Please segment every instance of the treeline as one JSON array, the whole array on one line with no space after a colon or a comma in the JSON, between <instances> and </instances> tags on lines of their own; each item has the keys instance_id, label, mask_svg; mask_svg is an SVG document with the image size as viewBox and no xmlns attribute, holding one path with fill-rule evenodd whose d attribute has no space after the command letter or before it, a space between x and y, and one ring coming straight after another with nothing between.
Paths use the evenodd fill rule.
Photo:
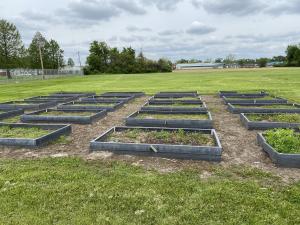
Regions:
<instances>
[{"instance_id":1,"label":"treeline","mask_svg":"<svg viewBox=\"0 0 300 225\"><path fill-rule=\"evenodd\" d=\"M234 55L229 55L225 58L218 58L214 60L210 59L204 60L205 61L194 59L188 59L190 60L184 59L179 60L175 63L179 64L184 63L224 63L225 65L236 64L241 67L253 66L254 65L260 67L265 67L269 65L276 67L300 67L300 44L296 45L289 45L286 50L286 56L278 55L280 56L275 56L271 58L265 58L249 59L245 58L241 59L236 59Z\"/></svg>"},{"instance_id":2,"label":"treeline","mask_svg":"<svg viewBox=\"0 0 300 225\"><path fill-rule=\"evenodd\" d=\"M43 65L44 69L58 69L65 66L64 59L64 52L61 48L57 41L52 39L48 40L39 32L35 34L28 48L26 48L22 40L20 33L15 25L5 20L0 20L0 68L7 69L7 75L10 79L10 69L19 68L41 69ZM67 62L72 61L70 58Z\"/></svg>"},{"instance_id":3,"label":"treeline","mask_svg":"<svg viewBox=\"0 0 300 225\"><path fill-rule=\"evenodd\" d=\"M122 74L143 73L172 72L172 62L168 60L164 59L160 59L156 61L148 59L144 56L142 52L137 55L136 54L135 50L130 47L124 48L120 51L116 48L111 48L104 42L93 41L90 45L89 55L87 58L87 65L84 69L85 74L102 74L106 73L115 74L123 73Z\"/></svg>"}]
</instances>

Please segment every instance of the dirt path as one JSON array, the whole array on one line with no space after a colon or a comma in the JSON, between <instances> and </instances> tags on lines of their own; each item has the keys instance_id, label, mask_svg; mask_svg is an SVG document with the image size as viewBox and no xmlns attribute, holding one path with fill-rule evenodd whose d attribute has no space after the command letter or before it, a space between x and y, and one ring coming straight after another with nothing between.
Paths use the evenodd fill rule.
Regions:
<instances>
[{"instance_id":1,"label":"dirt path","mask_svg":"<svg viewBox=\"0 0 300 225\"><path fill-rule=\"evenodd\" d=\"M256 143L256 136L258 131L249 131L244 128L240 122L239 115L234 115L228 112L221 99L216 96L203 96L204 101L206 102L215 122L214 126L220 138L224 150L223 155L223 160L220 164L201 161L193 161L146 157L126 156L121 156L106 152L90 153L89 148L90 141L97 137L102 133L112 127L120 125L124 125L124 118L136 111L147 101L149 97L145 97L139 98L134 101L127 104L118 110L109 114L104 118L91 125L72 125L72 134L68 139L68 143L58 144L53 144L43 148L39 149L12 148L8 147L0 147L0 158L27 158L52 157L79 156L89 160L114 160L125 161L129 163L151 169L155 169L161 172L169 172L189 168L199 169L204 176L209 176L212 167L219 165L226 168L232 165L246 165L256 167L272 173L281 177L287 182L300 180L300 169L292 169L276 168L269 158Z\"/></svg>"}]
</instances>

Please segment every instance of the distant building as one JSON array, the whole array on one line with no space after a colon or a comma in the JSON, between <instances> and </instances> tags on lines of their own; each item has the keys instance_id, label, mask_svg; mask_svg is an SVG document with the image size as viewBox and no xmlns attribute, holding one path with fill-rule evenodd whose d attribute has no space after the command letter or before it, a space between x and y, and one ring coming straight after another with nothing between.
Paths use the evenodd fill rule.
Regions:
<instances>
[{"instance_id":1,"label":"distant building","mask_svg":"<svg viewBox=\"0 0 300 225\"><path fill-rule=\"evenodd\" d=\"M191 63L187 64L177 64L176 67L177 70L185 70L202 69L219 69L224 68L224 64L222 63Z\"/></svg>"}]
</instances>

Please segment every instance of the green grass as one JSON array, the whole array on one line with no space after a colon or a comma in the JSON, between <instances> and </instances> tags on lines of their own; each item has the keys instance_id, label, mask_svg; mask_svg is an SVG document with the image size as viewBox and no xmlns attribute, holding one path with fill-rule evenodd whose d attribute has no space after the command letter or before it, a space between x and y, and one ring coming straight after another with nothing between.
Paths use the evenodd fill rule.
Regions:
<instances>
[{"instance_id":1,"label":"green grass","mask_svg":"<svg viewBox=\"0 0 300 225\"><path fill-rule=\"evenodd\" d=\"M49 131L43 129L37 128L17 128L6 126L0 126L0 138L29 138L29 139L33 138L33 139L49 134Z\"/></svg>"},{"instance_id":2,"label":"green grass","mask_svg":"<svg viewBox=\"0 0 300 225\"><path fill-rule=\"evenodd\" d=\"M96 113L94 112L73 112L57 111L50 111L46 112L43 112L37 115L41 115L56 116L91 116Z\"/></svg>"},{"instance_id":3,"label":"green grass","mask_svg":"<svg viewBox=\"0 0 300 225\"><path fill-rule=\"evenodd\" d=\"M0 119L0 122L5 123L19 123L20 121L20 116L14 116L12 117L7 118L3 119Z\"/></svg>"},{"instance_id":4,"label":"green grass","mask_svg":"<svg viewBox=\"0 0 300 225\"><path fill-rule=\"evenodd\" d=\"M279 104L263 105L258 105L260 106L256 105L252 106L253 105L245 105L235 104L231 104L234 106L238 108L260 108L281 109L299 109L299 107L293 105L285 104Z\"/></svg>"},{"instance_id":5,"label":"green grass","mask_svg":"<svg viewBox=\"0 0 300 225\"><path fill-rule=\"evenodd\" d=\"M270 130L264 133L264 137L265 137L268 144L269 144L280 153L299 154L300 154L300 133L290 129L277 129L273 130Z\"/></svg>"},{"instance_id":6,"label":"green grass","mask_svg":"<svg viewBox=\"0 0 300 225\"><path fill-rule=\"evenodd\" d=\"M146 171L137 167L115 162L111 163L99 161L93 162L85 162L79 159L65 158L63 159L14 160L0 160L0 224L28 224L32 225L49 224L112 224L116 225L143 224L157 224L166 225L189 224L194 225L205 224L209 225L236 224L269 224L276 225L300 223L300 183L285 185L276 177L257 169L238 166L226 169L217 166L209 171L213 175L208 178L201 178L202 170L189 170L173 173L162 174L151 170Z\"/></svg>"},{"instance_id":7,"label":"green grass","mask_svg":"<svg viewBox=\"0 0 300 225\"><path fill-rule=\"evenodd\" d=\"M265 96L263 97L248 98L234 97L228 97L225 99L230 100L275 100L276 98L269 96Z\"/></svg>"},{"instance_id":8,"label":"green grass","mask_svg":"<svg viewBox=\"0 0 300 225\"><path fill-rule=\"evenodd\" d=\"M205 120L209 119L208 114L159 114L143 113L139 113L136 117L136 118L143 119L173 119L190 120Z\"/></svg>"},{"instance_id":9,"label":"green grass","mask_svg":"<svg viewBox=\"0 0 300 225\"><path fill-rule=\"evenodd\" d=\"M101 93L108 91L143 91L149 94L154 94L160 91L186 91L195 90L202 94L215 94L221 90L234 90L244 92L265 90L277 96L281 96L287 98L292 101L300 101L300 68L278 68L274 69L270 69L251 69L217 70L191 71L183 71L166 74L149 74L127 75L108 75L67 77L63 78L46 80L13 80L8 82L0 81L0 101L16 99L21 99L26 97L39 96L59 91L94 91Z\"/></svg>"},{"instance_id":10,"label":"green grass","mask_svg":"<svg viewBox=\"0 0 300 225\"><path fill-rule=\"evenodd\" d=\"M199 100L199 97L188 97L174 98L163 98L155 97L154 100L167 100L176 101L180 100L178 101L191 100Z\"/></svg>"},{"instance_id":11,"label":"green grass","mask_svg":"<svg viewBox=\"0 0 300 225\"><path fill-rule=\"evenodd\" d=\"M138 143L159 144L164 144L187 145L210 146L215 146L215 141L213 137L209 134L205 134L197 132L185 132L184 130L174 131L148 131L137 129L131 129L125 131L115 132L109 135L106 141L113 142Z\"/></svg>"},{"instance_id":12,"label":"green grass","mask_svg":"<svg viewBox=\"0 0 300 225\"><path fill-rule=\"evenodd\" d=\"M287 114L283 113L281 114L248 114L246 115L249 120L252 121L260 121L277 122L296 123L300 123L300 114Z\"/></svg>"}]
</instances>

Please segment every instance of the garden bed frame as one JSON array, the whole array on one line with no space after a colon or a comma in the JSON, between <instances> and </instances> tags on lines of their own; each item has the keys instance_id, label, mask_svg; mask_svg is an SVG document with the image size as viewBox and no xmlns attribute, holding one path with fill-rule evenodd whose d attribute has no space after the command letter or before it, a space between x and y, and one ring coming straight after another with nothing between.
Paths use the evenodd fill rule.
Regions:
<instances>
[{"instance_id":1,"label":"garden bed frame","mask_svg":"<svg viewBox=\"0 0 300 225\"><path fill-rule=\"evenodd\" d=\"M300 113L300 105L298 104L286 104L291 106L293 105L297 107L298 108L292 109L285 108L287 109L281 108L283 109L279 108L246 108L236 107L230 103L228 105L228 109L231 113L235 114L246 113ZM275 105L273 104L250 104L244 103L246 104L240 104L238 105L251 106L256 106L271 105Z\"/></svg>"},{"instance_id":2,"label":"garden bed frame","mask_svg":"<svg viewBox=\"0 0 300 225\"><path fill-rule=\"evenodd\" d=\"M145 96L145 93L143 92L107 92L102 94L99 96L106 97L130 97L134 96L135 98Z\"/></svg>"},{"instance_id":3,"label":"garden bed frame","mask_svg":"<svg viewBox=\"0 0 300 225\"><path fill-rule=\"evenodd\" d=\"M181 128L189 128L208 129L212 129L213 127L213 122L212 117L210 112L196 112L183 113L186 114L192 114L190 115L204 114L208 115L208 119L204 120L190 119L154 119L136 118L140 113L157 114L183 114L179 112L151 112L139 111L132 114L128 117L126 119L126 126L132 126L153 127L160 127Z\"/></svg>"},{"instance_id":4,"label":"garden bed frame","mask_svg":"<svg viewBox=\"0 0 300 225\"><path fill-rule=\"evenodd\" d=\"M56 109L58 110L52 109L45 109L47 110L42 110L22 115L21 117L21 121L26 123L29 122L33 122L54 123L65 123L84 124L90 124L97 120L104 118L107 114L106 110L101 111L97 110L68 110ZM90 116L66 116L44 115L40 115L41 113L48 112L52 112L50 111L67 112L94 112L94 114Z\"/></svg>"},{"instance_id":5,"label":"garden bed frame","mask_svg":"<svg viewBox=\"0 0 300 225\"><path fill-rule=\"evenodd\" d=\"M193 100L187 100L173 99L163 98L165 99L158 99L154 97L153 97L149 100L149 104L169 104L176 103L193 104L203 104L203 103L200 97L195 97L195 99Z\"/></svg>"},{"instance_id":6,"label":"garden bed frame","mask_svg":"<svg viewBox=\"0 0 300 225\"><path fill-rule=\"evenodd\" d=\"M111 112L116 110L122 107L125 103L126 102L103 102L99 101L89 102L78 101L76 102L71 102L62 104L57 107L57 109L64 110L96 110L100 111L105 110ZM99 106L95 105L98 103L105 103L109 104L110 103L115 104L112 106ZM88 107L87 105L83 105L81 106L75 104L88 104Z\"/></svg>"},{"instance_id":7,"label":"garden bed frame","mask_svg":"<svg viewBox=\"0 0 300 225\"><path fill-rule=\"evenodd\" d=\"M4 112L0 112L0 119L4 119L16 116L21 115L25 112L24 111L23 109L18 109L16 110L5 110Z\"/></svg>"},{"instance_id":8,"label":"garden bed frame","mask_svg":"<svg viewBox=\"0 0 300 225\"><path fill-rule=\"evenodd\" d=\"M259 133L257 136L257 141L258 143L269 156L274 164L275 164L279 167L294 168L300 168L300 154L292 154L280 153L274 149L271 145L268 144L265 138L262 133Z\"/></svg>"},{"instance_id":9,"label":"garden bed frame","mask_svg":"<svg viewBox=\"0 0 300 225\"><path fill-rule=\"evenodd\" d=\"M288 100L286 99L281 98L277 97L274 97L274 99L259 99L261 98L254 99L249 99L249 97L247 97L243 99L231 99L236 97L226 97L224 96L222 97L225 104L231 103L232 104L241 104L245 103L250 104L266 104L279 103L284 104L288 103ZM262 98L264 97L260 97Z\"/></svg>"},{"instance_id":10,"label":"garden bed frame","mask_svg":"<svg viewBox=\"0 0 300 225\"><path fill-rule=\"evenodd\" d=\"M199 132L207 134L211 134L215 140L216 146L199 146L183 145L161 144L152 144L122 143L106 142L106 138L112 133L117 131L124 131L132 129L137 129L151 131L177 131L180 129L172 128L160 128L138 127L114 127L103 134L99 137L94 140L90 143L90 147L91 151L110 151L117 154L127 154L148 156L157 157L161 157L183 159L200 160L213 161L220 162L222 155L222 147L219 139L217 135L215 130L191 129L182 129L186 132Z\"/></svg>"},{"instance_id":11,"label":"garden bed frame","mask_svg":"<svg viewBox=\"0 0 300 225\"><path fill-rule=\"evenodd\" d=\"M78 97L76 98L83 97L87 97L92 96L97 94L94 92L58 92L56 93L50 94L49 97Z\"/></svg>"},{"instance_id":12,"label":"garden bed frame","mask_svg":"<svg viewBox=\"0 0 300 225\"><path fill-rule=\"evenodd\" d=\"M196 92L198 91L192 91L190 92L160 92L155 95L154 94L154 98L173 98L190 97L197 97L200 95Z\"/></svg>"},{"instance_id":13,"label":"garden bed frame","mask_svg":"<svg viewBox=\"0 0 300 225\"><path fill-rule=\"evenodd\" d=\"M42 102L49 101L53 102L62 103L74 101L78 99L78 97L59 97L43 96L38 96L36 97L28 98L23 101L27 102L25 101L30 102Z\"/></svg>"},{"instance_id":14,"label":"garden bed frame","mask_svg":"<svg viewBox=\"0 0 300 225\"><path fill-rule=\"evenodd\" d=\"M81 98L80 101L83 102L100 102L101 103L110 102L108 103L113 102L120 102L122 101L126 103L136 98L134 97L136 96L124 97L115 98L113 97L100 96L96 95L98 96L91 96L87 98Z\"/></svg>"},{"instance_id":15,"label":"garden bed frame","mask_svg":"<svg viewBox=\"0 0 300 225\"><path fill-rule=\"evenodd\" d=\"M241 113L243 114L240 114L240 118L243 125L249 130L264 130L278 128L296 128L300 127L300 123L296 123L278 122L270 122L254 121L250 121L248 117L246 116L250 114ZM263 114L271 115L275 115L278 113L265 113ZM260 114L262 114L261 112Z\"/></svg>"},{"instance_id":16,"label":"garden bed frame","mask_svg":"<svg viewBox=\"0 0 300 225\"><path fill-rule=\"evenodd\" d=\"M14 110L15 109L32 110L37 110L44 109L58 105L57 104L57 102L53 101L45 101L41 102L29 101L12 101L8 102L0 103L0 109L6 109L10 110L10 109ZM23 105L20 103L28 103L27 105ZM28 104L31 103L33 104Z\"/></svg>"},{"instance_id":17,"label":"garden bed frame","mask_svg":"<svg viewBox=\"0 0 300 225\"><path fill-rule=\"evenodd\" d=\"M142 106L141 111L148 112L179 112L183 113L196 112L207 112L208 110L207 106L206 105L204 101L202 104L202 106L201 108L199 103L199 107L193 107L195 108L187 107L169 107L167 106L163 107L159 107L151 106L151 104L147 103L146 104ZM170 106L172 105L171 103Z\"/></svg>"},{"instance_id":18,"label":"garden bed frame","mask_svg":"<svg viewBox=\"0 0 300 225\"><path fill-rule=\"evenodd\" d=\"M0 123L0 126L8 126L18 128L38 128L42 129L49 130L49 134L42 136L38 138L1 138L0 136L0 145L9 146L31 147L39 147L56 140L61 136L63 135L67 135L71 133L71 125L58 125L36 124L16 124Z\"/></svg>"},{"instance_id":19,"label":"garden bed frame","mask_svg":"<svg viewBox=\"0 0 300 225\"><path fill-rule=\"evenodd\" d=\"M247 98L257 98L262 97L269 96L269 94L263 91L254 93L241 93L234 91L227 91L229 92L224 91L220 91L219 94L220 97L235 97L244 98L242 97Z\"/></svg>"}]
</instances>

